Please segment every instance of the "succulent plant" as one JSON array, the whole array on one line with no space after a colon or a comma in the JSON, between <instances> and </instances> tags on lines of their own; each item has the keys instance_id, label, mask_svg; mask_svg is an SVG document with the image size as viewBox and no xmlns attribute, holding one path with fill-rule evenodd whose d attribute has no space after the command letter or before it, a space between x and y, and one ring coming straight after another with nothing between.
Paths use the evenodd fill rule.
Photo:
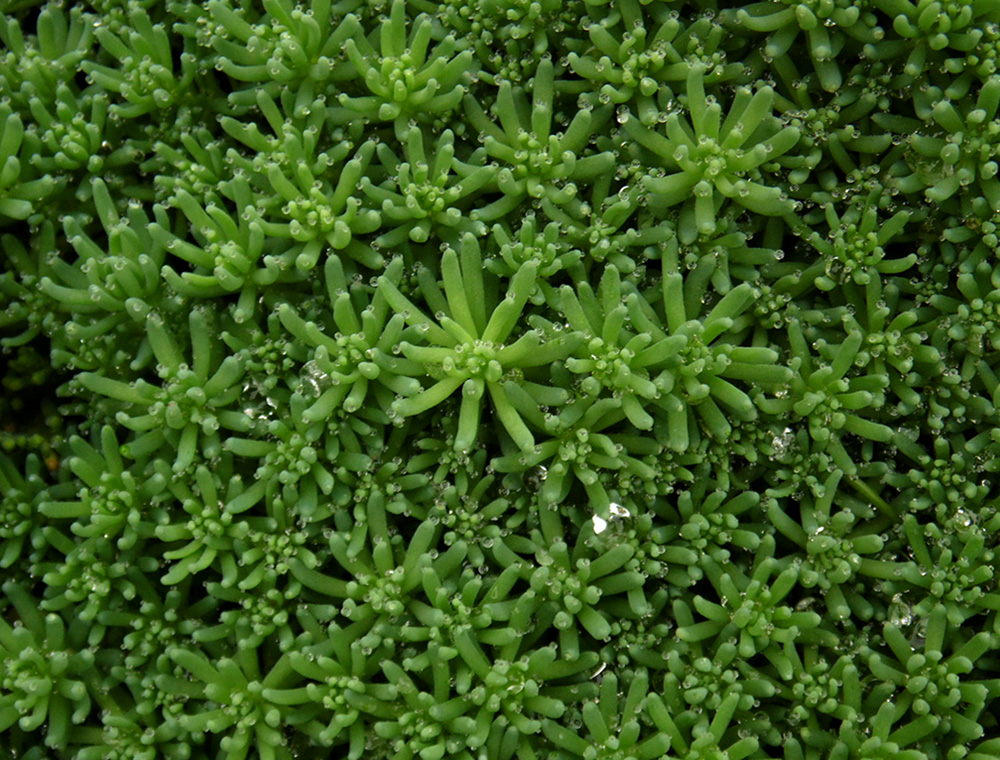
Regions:
<instances>
[{"instance_id":1,"label":"succulent plant","mask_svg":"<svg viewBox=\"0 0 1000 760\"><path fill-rule=\"evenodd\" d=\"M998 184L1000 0L486 0L478 5L455 0L0 0L0 756L24 760L445 760L995 760L1000 754L1000 416L1000 188Z\"/></svg>"}]
</instances>

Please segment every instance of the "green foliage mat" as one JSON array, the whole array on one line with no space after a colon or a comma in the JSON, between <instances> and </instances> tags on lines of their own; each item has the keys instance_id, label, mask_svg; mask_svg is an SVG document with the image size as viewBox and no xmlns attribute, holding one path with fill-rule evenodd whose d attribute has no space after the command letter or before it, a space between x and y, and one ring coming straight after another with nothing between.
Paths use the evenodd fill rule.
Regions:
<instances>
[{"instance_id":1,"label":"green foliage mat","mask_svg":"<svg viewBox=\"0 0 1000 760\"><path fill-rule=\"evenodd\" d=\"M21 760L600 760L997 760L1000 756L1000 591L997 587L1000 448L1000 0L354 0L0 0L0 383L0 755Z\"/></svg>"}]
</instances>

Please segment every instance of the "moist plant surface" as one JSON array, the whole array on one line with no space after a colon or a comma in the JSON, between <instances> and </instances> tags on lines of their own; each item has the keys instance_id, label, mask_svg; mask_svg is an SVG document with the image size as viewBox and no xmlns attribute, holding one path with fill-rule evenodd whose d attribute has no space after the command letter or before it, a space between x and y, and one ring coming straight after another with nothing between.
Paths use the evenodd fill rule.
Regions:
<instances>
[{"instance_id":1,"label":"moist plant surface","mask_svg":"<svg viewBox=\"0 0 1000 760\"><path fill-rule=\"evenodd\" d=\"M0 756L23 760L990 760L1000 758L1000 46L1000 0L337 0L0 0Z\"/></svg>"}]
</instances>

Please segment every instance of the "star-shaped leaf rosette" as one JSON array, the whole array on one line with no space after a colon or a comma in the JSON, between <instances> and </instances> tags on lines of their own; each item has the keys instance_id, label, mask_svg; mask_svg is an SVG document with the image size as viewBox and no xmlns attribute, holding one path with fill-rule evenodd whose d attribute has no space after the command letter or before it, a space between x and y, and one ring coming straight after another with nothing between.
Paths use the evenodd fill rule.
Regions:
<instances>
[{"instance_id":1,"label":"star-shaped leaf rosette","mask_svg":"<svg viewBox=\"0 0 1000 760\"><path fill-rule=\"evenodd\" d=\"M500 424L521 449L534 447L534 437L508 397L503 382L519 372L547 365L566 357L579 341L572 335L546 340L539 331L531 330L511 339L523 311L533 290L537 268L534 262L524 263L511 279L506 297L494 304L489 304L479 244L471 234L462 239L460 252L448 247L442 256L443 292L433 283L427 283L424 292L428 302L442 307L432 321L386 277L379 278L379 287L388 302L414 329L414 342L407 340L400 342L400 350L407 359L417 363L434 382L414 396L396 401L391 409L395 414L406 417L424 412L441 403L461 388L461 407L455 449L470 450L479 435L484 393L488 392Z\"/></svg>"},{"instance_id":2,"label":"star-shaped leaf rosette","mask_svg":"<svg viewBox=\"0 0 1000 760\"><path fill-rule=\"evenodd\" d=\"M659 207L668 207L687 202L693 197L695 221L699 230L710 232L715 228L716 217L727 198L751 212L766 216L781 216L793 213L798 206L779 186L768 184L767 166L791 150L799 140L799 129L783 125L772 113L776 92L770 87L761 87L755 92L745 86L738 89L723 120L723 106L714 95L705 94L704 67L695 66L687 77L687 120L674 111L666 116L663 134L626 115L624 131L651 154L652 162L663 168L644 177L643 183Z\"/></svg>"}]
</instances>

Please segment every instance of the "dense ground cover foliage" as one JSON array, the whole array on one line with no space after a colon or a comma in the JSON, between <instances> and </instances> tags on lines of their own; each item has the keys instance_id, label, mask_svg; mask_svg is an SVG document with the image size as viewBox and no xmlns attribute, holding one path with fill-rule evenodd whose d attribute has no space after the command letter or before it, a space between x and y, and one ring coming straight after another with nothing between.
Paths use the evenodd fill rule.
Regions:
<instances>
[{"instance_id":1,"label":"dense ground cover foliage","mask_svg":"<svg viewBox=\"0 0 1000 760\"><path fill-rule=\"evenodd\" d=\"M1000 0L483 0L48 0L0 0L0 577L0 751L19 760L316 760L323 758L502 760L996 760L1000 755L1000 590L997 585L1000 472Z\"/></svg>"}]
</instances>

